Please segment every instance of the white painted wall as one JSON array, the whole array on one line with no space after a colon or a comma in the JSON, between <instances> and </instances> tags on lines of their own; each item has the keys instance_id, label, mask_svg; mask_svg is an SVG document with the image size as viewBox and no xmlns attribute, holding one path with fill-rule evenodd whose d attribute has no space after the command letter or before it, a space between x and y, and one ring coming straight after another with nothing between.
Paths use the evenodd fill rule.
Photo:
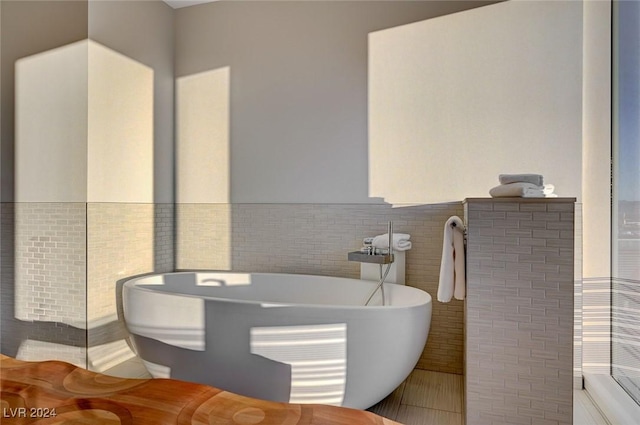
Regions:
<instances>
[{"instance_id":1,"label":"white painted wall","mask_svg":"<svg viewBox=\"0 0 640 425\"><path fill-rule=\"evenodd\" d=\"M87 189L87 202L110 202L153 203L154 199L153 169L154 165L153 108L153 70L125 56L92 41L88 41L88 72Z\"/></svg>"},{"instance_id":2,"label":"white painted wall","mask_svg":"<svg viewBox=\"0 0 640 425\"><path fill-rule=\"evenodd\" d=\"M172 203L174 199L174 26L174 10L162 1L129 0L125 1L93 0L88 3L88 35L90 39L103 45L153 69L154 75L154 121L153 125L154 149L153 155L154 167L154 203Z\"/></svg>"},{"instance_id":3,"label":"white painted wall","mask_svg":"<svg viewBox=\"0 0 640 425\"><path fill-rule=\"evenodd\" d=\"M15 202L85 202L87 195L87 150L88 48L85 40L16 61L15 130Z\"/></svg>"},{"instance_id":4,"label":"white painted wall","mask_svg":"<svg viewBox=\"0 0 640 425\"><path fill-rule=\"evenodd\" d=\"M4 177L3 169L3 165L5 161L3 157L5 155L2 142L0 145L0 177ZM0 71L0 107L4 109L2 105L4 105L4 98L2 95L2 89L3 83L2 72ZM4 179L0 179L3 181L0 184L0 202L2 202L4 198L3 194L4 184L5 186ZM0 113L0 139L2 138L3 132L3 128L2 123L4 114ZM0 3L0 37L2 34L2 6ZM0 53L0 69L4 69L2 56Z\"/></svg>"},{"instance_id":5,"label":"white painted wall","mask_svg":"<svg viewBox=\"0 0 640 425\"><path fill-rule=\"evenodd\" d=\"M488 190L498 184L498 173L537 173L545 175L545 182L555 184L557 195L581 198L582 171L582 1L510 1L370 34L369 40L369 194L392 203L434 203L460 200L464 198L489 196Z\"/></svg>"},{"instance_id":6,"label":"white painted wall","mask_svg":"<svg viewBox=\"0 0 640 425\"><path fill-rule=\"evenodd\" d=\"M381 199L369 197L367 151L367 36L371 32L487 4L479 1L432 2L428 1L352 1L340 2L318 1L301 2L262 1L258 2L216 2L176 10L176 80L229 67L229 198L231 203L380 203ZM227 184L210 175L189 189L192 194L214 192L217 186ZM182 166L176 179L184 181L181 175L187 169ZM206 156L192 165L198 167ZM178 145L187 140L181 136Z\"/></svg>"},{"instance_id":7,"label":"white painted wall","mask_svg":"<svg viewBox=\"0 0 640 425\"><path fill-rule=\"evenodd\" d=\"M92 41L86 40L22 59L16 64L16 202L153 202L153 70Z\"/></svg>"},{"instance_id":8,"label":"white painted wall","mask_svg":"<svg viewBox=\"0 0 640 425\"><path fill-rule=\"evenodd\" d=\"M1 0L0 5L1 14L0 45L0 86L2 92L0 98L0 117L2 124L0 131L0 202L15 202L15 107L14 103L15 79L15 64L19 59L73 43L87 38L87 1L35 1Z\"/></svg>"},{"instance_id":9,"label":"white painted wall","mask_svg":"<svg viewBox=\"0 0 640 425\"><path fill-rule=\"evenodd\" d=\"M586 1L584 5L584 90L583 127L584 134L583 155L583 262L582 325L582 370L585 376L585 385L589 385L593 374L610 375L611 365L611 337L607 323L610 316L611 296L610 286L611 272L611 156L612 125L611 116L611 55L612 13L610 2Z\"/></svg>"},{"instance_id":10,"label":"white painted wall","mask_svg":"<svg viewBox=\"0 0 640 425\"><path fill-rule=\"evenodd\" d=\"M181 203L230 203L230 145L229 134L230 102L230 69L226 67L219 69L180 78L176 82L176 202Z\"/></svg>"},{"instance_id":11,"label":"white painted wall","mask_svg":"<svg viewBox=\"0 0 640 425\"><path fill-rule=\"evenodd\" d=\"M601 1L585 1L584 6L584 58L583 159L583 214L584 278L601 278L610 276L611 198L611 104L611 3Z\"/></svg>"}]
</instances>

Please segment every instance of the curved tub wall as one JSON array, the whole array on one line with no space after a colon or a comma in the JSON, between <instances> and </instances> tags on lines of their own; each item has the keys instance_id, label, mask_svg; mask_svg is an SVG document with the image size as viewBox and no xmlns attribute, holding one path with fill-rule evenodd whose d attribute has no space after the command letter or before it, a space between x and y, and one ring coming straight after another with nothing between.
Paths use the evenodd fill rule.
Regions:
<instances>
[{"instance_id":1,"label":"curved tub wall","mask_svg":"<svg viewBox=\"0 0 640 425\"><path fill-rule=\"evenodd\" d=\"M167 294L159 292L135 291L126 291L127 304L132 306L137 305L144 306L144 308L131 308L127 310L126 317L127 327L132 334L141 335L160 341L169 345L197 351L205 351L205 301L201 298L177 296L173 294Z\"/></svg>"},{"instance_id":2,"label":"curved tub wall","mask_svg":"<svg viewBox=\"0 0 640 425\"><path fill-rule=\"evenodd\" d=\"M319 403L364 408L371 406L394 390L409 374L419 358L427 338L431 315L431 300L428 294L413 288L390 284L385 290L390 307L364 307L360 304L375 283L349 279L309 276L218 273L172 273L135 279L125 284L123 297L126 321L138 353L155 377L168 377L204 383L251 397L299 403ZM304 303L305 298L322 304Z\"/></svg>"}]
</instances>

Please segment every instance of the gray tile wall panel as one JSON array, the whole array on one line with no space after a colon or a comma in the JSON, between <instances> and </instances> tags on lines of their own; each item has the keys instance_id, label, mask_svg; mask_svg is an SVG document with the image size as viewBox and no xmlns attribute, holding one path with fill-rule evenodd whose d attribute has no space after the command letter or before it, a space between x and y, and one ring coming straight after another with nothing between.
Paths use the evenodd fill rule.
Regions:
<instances>
[{"instance_id":1,"label":"gray tile wall panel","mask_svg":"<svg viewBox=\"0 0 640 425\"><path fill-rule=\"evenodd\" d=\"M468 231L467 289L465 339L466 398L467 402L466 419L468 425L572 424L574 289L574 201L515 201L468 200L465 206Z\"/></svg>"}]
</instances>

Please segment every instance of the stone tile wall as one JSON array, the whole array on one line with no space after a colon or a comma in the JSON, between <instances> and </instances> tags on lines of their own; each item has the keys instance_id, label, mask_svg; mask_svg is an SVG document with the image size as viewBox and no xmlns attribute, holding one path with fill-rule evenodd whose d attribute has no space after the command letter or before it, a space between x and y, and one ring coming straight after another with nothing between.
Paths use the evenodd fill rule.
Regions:
<instances>
[{"instance_id":1,"label":"stone tile wall","mask_svg":"<svg viewBox=\"0 0 640 425\"><path fill-rule=\"evenodd\" d=\"M88 247L88 267L87 308L90 327L112 320L117 320L116 297L116 282L128 276L152 272L154 265L154 209L153 204L91 203L87 205Z\"/></svg>"},{"instance_id":2,"label":"stone tile wall","mask_svg":"<svg viewBox=\"0 0 640 425\"><path fill-rule=\"evenodd\" d=\"M444 222L452 215L462 216L462 204L445 204L393 208L389 205L333 204L182 204L176 205L177 221L177 270L202 269L310 274L359 278L359 263L347 262L347 253L360 248L364 237L386 233L388 220L394 220L394 231L411 234L412 248L406 255L406 284L428 291L434 299L431 327L427 344L418 364L421 369L461 374L463 362L463 303L455 300L446 304L435 301L440 267Z\"/></svg>"},{"instance_id":3,"label":"stone tile wall","mask_svg":"<svg viewBox=\"0 0 640 425\"><path fill-rule=\"evenodd\" d=\"M465 211L468 233L467 256L467 298L465 307L466 425L572 424L573 373L574 275L574 199L536 200L512 200L466 200Z\"/></svg>"},{"instance_id":4,"label":"stone tile wall","mask_svg":"<svg viewBox=\"0 0 640 425\"><path fill-rule=\"evenodd\" d=\"M164 203L160 204L154 204L154 272L164 272L173 271L175 267L175 228L174 224L175 216L175 204Z\"/></svg>"},{"instance_id":5,"label":"stone tile wall","mask_svg":"<svg viewBox=\"0 0 640 425\"><path fill-rule=\"evenodd\" d=\"M173 270L173 204L95 203L88 203L87 210L88 283L87 287L88 353L88 367L93 370L102 371L118 364L134 355L125 342L127 335L121 312L121 294L119 282L128 277L151 272L167 272Z\"/></svg>"},{"instance_id":6,"label":"stone tile wall","mask_svg":"<svg viewBox=\"0 0 640 425\"><path fill-rule=\"evenodd\" d=\"M0 262L0 274L2 285L2 353L26 360L60 359L84 367L102 370L133 354L125 343L126 333L119 312L118 281L132 275L151 272L165 272L174 270L174 204L76 203L1 203L0 228L2 238Z\"/></svg>"},{"instance_id":7,"label":"stone tile wall","mask_svg":"<svg viewBox=\"0 0 640 425\"><path fill-rule=\"evenodd\" d=\"M56 358L82 366L86 364L86 203L15 203L14 208L14 253L15 257L14 284L14 302L13 309L15 330L20 339L16 354L20 358L26 360L42 360L51 357L50 351L55 351Z\"/></svg>"}]
</instances>

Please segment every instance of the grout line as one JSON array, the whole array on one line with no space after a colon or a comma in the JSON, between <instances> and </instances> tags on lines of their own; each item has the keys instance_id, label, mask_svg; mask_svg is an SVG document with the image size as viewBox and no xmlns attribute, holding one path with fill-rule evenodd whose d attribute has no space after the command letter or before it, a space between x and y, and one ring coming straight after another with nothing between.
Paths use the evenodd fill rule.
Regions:
<instances>
[{"instance_id":1,"label":"grout line","mask_svg":"<svg viewBox=\"0 0 640 425\"><path fill-rule=\"evenodd\" d=\"M397 420L398 417L400 412L400 409L402 405L402 401L404 397L404 395L407 390L407 384L408 378L404 380L400 386L401 388L401 392L399 396L399 402L396 409L395 410L393 420Z\"/></svg>"}]
</instances>

